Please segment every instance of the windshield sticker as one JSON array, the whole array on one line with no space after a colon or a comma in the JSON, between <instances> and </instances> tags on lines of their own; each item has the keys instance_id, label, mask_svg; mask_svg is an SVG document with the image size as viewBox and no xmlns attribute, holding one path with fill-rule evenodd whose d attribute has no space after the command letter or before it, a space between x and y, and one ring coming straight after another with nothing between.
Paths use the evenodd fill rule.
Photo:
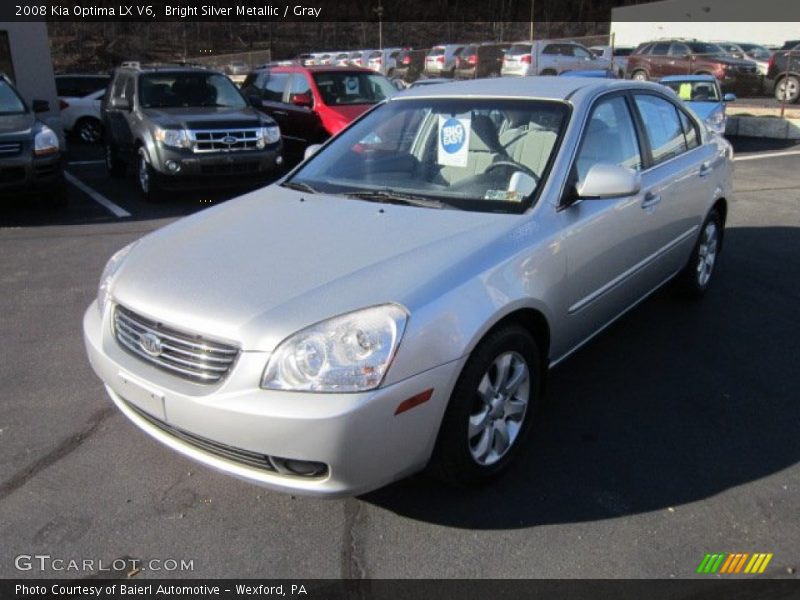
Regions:
<instances>
[{"instance_id":1,"label":"windshield sticker","mask_svg":"<svg viewBox=\"0 0 800 600\"><path fill-rule=\"evenodd\" d=\"M679 91L678 93L679 97L683 100L691 100L692 94L692 83L681 83L679 87Z\"/></svg>"},{"instance_id":2,"label":"windshield sticker","mask_svg":"<svg viewBox=\"0 0 800 600\"><path fill-rule=\"evenodd\" d=\"M358 77L345 77L344 82L346 95L359 95L359 81Z\"/></svg>"},{"instance_id":3,"label":"windshield sticker","mask_svg":"<svg viewBox=\"0 0 800 600\"><path fill-rule=\"evenodd\" d=\"M439 165L448 166L463 167L467 166L470 133L471 127L471 113L467 113L451 117L444 115L439 115L438 155L437 160Z\"/></svg>"},{"instance_id":4,"label":"windshield sticker","mask_svg":"<svg viewBox=\"0 0 800 600\"><path fill-rule=\"evenodd\" d=\"M519 192L515 190L494 190L490 189L485 192L484 199L487 200L509 202L521 202L523 198Z\"/></svg>"}]
</instances>

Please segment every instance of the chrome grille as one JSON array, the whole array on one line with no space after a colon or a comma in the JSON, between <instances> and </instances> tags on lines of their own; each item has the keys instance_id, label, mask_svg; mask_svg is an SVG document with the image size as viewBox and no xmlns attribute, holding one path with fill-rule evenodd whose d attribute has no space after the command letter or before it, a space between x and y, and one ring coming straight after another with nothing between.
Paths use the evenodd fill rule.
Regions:
<instances>
[{"instance_id":1,"label":"chrome grille","mask_svg":"<svg viewBox=\"0 0 800 600\"><path fill-rule=\"evenodd\" d=\"M192 148L195 153L222 152L252 150L258 150L258 142L259 128L251 129L229 129L207 130L190 130L189 135L192 142Z\"/></svg>"},{"instance_id":2,"label":"chrome grille","mask_svg":"<svg viewBox=\"0 0 800 600\"><path fill-rule=\"evenodd\" d=\"M114 327L115 337L122 347L144 360L183 378L196 382L208 384L220 382L227 375L238 355L238 349L233 346L208 340L200 336L181 332L145 318L121 306L116 306L114 316Z\"/></svg>"},{"instance_id":3,"label":"chrome grille","mask_svg":"<svg viewBox=\"0 0 800 600\"><path fill-rule=\"evenodd\" d=\"M22 146L22 142L0 142L0 156L4 157L17 155L21 152Z\"/></svg>"}]
</instances>

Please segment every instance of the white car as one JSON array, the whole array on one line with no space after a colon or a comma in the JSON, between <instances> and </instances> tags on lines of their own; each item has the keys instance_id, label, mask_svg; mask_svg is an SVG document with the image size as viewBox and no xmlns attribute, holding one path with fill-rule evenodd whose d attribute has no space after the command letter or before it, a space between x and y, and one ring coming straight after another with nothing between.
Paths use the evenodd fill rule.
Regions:
<instances>
[{"instance_id":1,"label":"white car","mask_svg":"<svg viewBox=\"0 0 800 600\"><path fill-rule=\"evenodd\" d=\"M74 135L84 142L89 143L101 142L103 130L100 112L101 103L109 80L109 76L97 75L59 75L55 78L61 113L61 118L65 131Z\"/></svg>"}]
</instances>

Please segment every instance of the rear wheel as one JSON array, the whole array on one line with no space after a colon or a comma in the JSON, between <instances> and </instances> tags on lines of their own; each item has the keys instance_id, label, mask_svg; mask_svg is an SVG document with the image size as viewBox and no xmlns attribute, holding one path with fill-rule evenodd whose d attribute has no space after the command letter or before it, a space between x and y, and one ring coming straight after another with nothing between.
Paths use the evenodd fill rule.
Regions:
<instances>
[{"instance_id":1,"label":"rear wheel","mask_svg":"<svg viewBox=\"0 0 800 600\"><path fill-rule=\"evenodd\" d=\"M638 81L648 81L648 77L647 73L643 70L635 70L632 75L632 79Z\"/></svg>"},{"instance_id":2,"label":"rear wheel","mask_svg":"<svg viewBox=\"0 0 800 600\"><path fill-rule=\"evenodd\" d=\"M97 119L90 117L85 117L78 120L74 128L76 136L84 143L94 144L99 142L102 139L103 133L102 123Z\"/></svg>"},{"instance_id":3,"label":"rear wheel","mask_svg":"<svg viewBox=\"0 0 800 600\"><path fill-rule=\"evenodd\" d=\"M775 87L775 97L778 101L790 103L796 103L800 97L800 80L797 76L791 75L787 75L778 81Z\"/></svg>"},{"instance_id":4,"label":"rear wheel","mask_svg":"<svg viewBox=\"0 0 800 600\"><path fill-rule=\"evenodd\" d=\"M556 71L555 71L551 69L546 69L542 71L540 75L545 76L553 76L557 75Z\"/></svg>"},{"instance_id":5,"label":"rear wheel","mask_svg":"<svg viewBox=\"0 0 800 600\"><path fill-rule=\"evenodd\" d=\"M528 331L517 325L508 325L489 334L474 350L455 386L442 422L434 453L429 468L433 475L450 483L461 485L482 483L499 475L506 469L518 452L528 432L538 405L541 378L539 354L535 341Z\"/></svg>"},{"instance_id":6,"label":"rear wheel","mask_svg":"<svg viewBox=\"0 0 800 600\"><path fill-rule=\"evenodd\" d=\"M707 217L703 224L696 244L688 263L678 277L678 283L681 290L686 295L693 298L699 298L703 296L712 282L721 249L723 231L721 218L716 210L712 210Z\"/></svg>"}]
</instances>

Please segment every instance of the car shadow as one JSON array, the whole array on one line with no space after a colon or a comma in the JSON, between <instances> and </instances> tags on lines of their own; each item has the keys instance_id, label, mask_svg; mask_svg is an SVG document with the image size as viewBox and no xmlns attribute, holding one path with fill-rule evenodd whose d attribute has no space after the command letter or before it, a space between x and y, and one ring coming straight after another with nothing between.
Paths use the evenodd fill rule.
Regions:
<instances>
[{"instance_id":1,"label":"car shadow","mask_svg":"<svg viewBox=\"0 0 800 600\"><path fill-rule=\"evenodd\" d=\"M702 302L689 302L676 296L670 287L660 291L552 372L546 400L532 430L532 437L508 473L490 485L475 489L452 489L421 474L364 496L363 500L409 518L454 527L476 529L504 529L595 520L677 507L774 474L800 460L800 408L796 367L800 348L797 304L800 299L800 228L729 228L715 284Z\"/></svg>"}]
</instances>

